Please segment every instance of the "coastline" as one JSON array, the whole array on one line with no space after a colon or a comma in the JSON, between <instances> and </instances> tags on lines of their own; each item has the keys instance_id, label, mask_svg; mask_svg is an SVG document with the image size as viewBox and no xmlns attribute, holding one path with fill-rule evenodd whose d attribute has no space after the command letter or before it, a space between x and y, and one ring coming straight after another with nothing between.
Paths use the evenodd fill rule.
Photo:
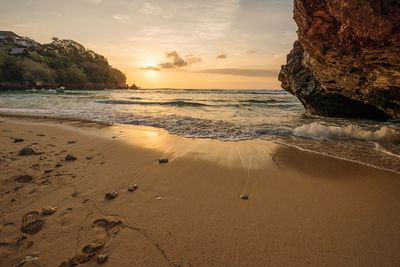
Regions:
<instances>
[{"instance_id":1,"label":"coastline","mask_svg":"<svg viewBox=\"0 0 400 267\"><path fill-rule=\"evenodd\" d=\"M108 90L135 90L137 89L132 89L127 85L122 86L122 85L117 86L115 85L98 84L86 85L74 85L66 84L68 85L60 84L54 84L34 85L14 83L0 83L0 91L22 91L34 89L36 90L40 90L44 89L45 90L54 89L58 88L63 87L67 90L79 91L80 90L91 90L95 91Z\"/></svg>"},{"instance_id":2,"label":"coastline","mask_svg":"<svg viewBox=\"0 0 400 267\"><path fill-rule=\"evenodd\" d=\"M221 141L210 139L192 139L170 135L164 130L144 126L104 125L89 122L55 118L10 117L3 114L0 118L0 136L2 144L0 172L1 182L0 251L4 265L17 264L27 256L38 257L37 262L44 266L56 266L82 253L82 248L93 243L104 245L100 252L109 255L108 264L120 266L189 266L242 266L279 265L302 266L341 265L390 266L399 264L400 210L399 202L400 176L356 163L324 156L260 139L236 142ZM28 212L47 206L57 206L57 213L43 218L45 224L42 230L33 236L20 233L21 217ZM22 157L17 155L22 146L37 142L44 155ZM94 223L98 218L121 222L119 227L108 229L98 228ZM29 173L35 178L32 183L22 184L15 181L12 177ZM112 201L104 200L104 194L115 189L120 195ZM136 192L127 192L128 184L139 184ZM69 163L64 160L69 153L78 158ZM158 163L159 158L168 158L170 163L163 165ZM12 242L23 235L28 237L18 244ZM23 138L24 142L14 143L12 138ZM239 199L242 194L248 195L248 200ZM97 260L91 259L88 264L93 266Z\"/></svg>"}]
</instances>

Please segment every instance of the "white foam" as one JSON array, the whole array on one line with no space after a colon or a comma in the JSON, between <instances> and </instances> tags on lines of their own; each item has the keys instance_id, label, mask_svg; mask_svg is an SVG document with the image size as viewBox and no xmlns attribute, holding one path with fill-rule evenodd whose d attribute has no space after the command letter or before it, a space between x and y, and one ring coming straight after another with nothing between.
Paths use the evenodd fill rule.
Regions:
<instances>
[{"instance_id":1,"label":"white foam","mask_svg":"<svg viewBox=\"0 0 400 267\"><path fill-rule=\"evenodd\" d=\"M295 136L319 140L333 139L334 140L352 140L350 139L369 141L380 141L392 143L400 143L400 133L397 129L390 127L386 126L382 126L380 129L375 131L371 130L365 130L358 126L350 125L344 127L330 126L326 126L322 124L318 123L313 123L299 127L298 127L293 130L293 135Z\"/></svg>"},{"instance_id":2,"label":"white foam","mask_svg":"<svg viewBox=\"0 0 400 267\"><path fill-rule=\"evenodd\" d=\"M326 153L320 151L316 151L311 149L304 148L300 146L274 140L273 142L283 145L291 147L293 147L302 151L304 151L324 156L341 160L355 163L370 167L381 170L398 174L400 174L400 172L397 171L392 169L380 166L374 165L375 164L365 162L361 160L350 159L345 157L342 157Z\"/></svg>"},{"instance_id":3,"label":"white foam","mask_svg":"<svg viewBox=\"0 0 400 267\"><path fill-rule=\"evenodd\" d=\"M382 153L386 154L390 156L395 157L400 159L400 155L394 153L388 150L377 143L375 143L375 150L376 150Z\"/></svg>"}]
</instances>

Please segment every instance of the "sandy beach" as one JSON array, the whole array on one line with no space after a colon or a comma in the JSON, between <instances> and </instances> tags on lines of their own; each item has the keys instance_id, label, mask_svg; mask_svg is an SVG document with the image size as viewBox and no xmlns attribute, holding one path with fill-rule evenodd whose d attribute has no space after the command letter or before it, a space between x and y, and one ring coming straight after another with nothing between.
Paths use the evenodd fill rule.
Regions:
<instances>
[{"instance_id":1,"label":"sandy beach","mask_svg":"<svg viewBox=\"0 0 400 267\"><path fill-rule=\"evenodd\" d=\"M209 139L190 139L171 135L163 130L147 127L115 125L109 126L85 122L49 119L8 117L2 116L0 122L0 266L73 266L77 264L94 267L100 261L105 266L400 266L400 175L359 164L315 154L263 140L225 142ZM32 233L22 232L22 219L24 215L37 210L35 224L28 227ZM20 149L32 144L41 151L38 155L19 155ZM105 195L112 190L119 194L113 199L105 199ZM41 214L44 207L55 208L49 216ZM133 192L128 191L128 185L138 185ZM168 163L160 164L158 159L168 159Z\"/></svg>"}]
</instances>

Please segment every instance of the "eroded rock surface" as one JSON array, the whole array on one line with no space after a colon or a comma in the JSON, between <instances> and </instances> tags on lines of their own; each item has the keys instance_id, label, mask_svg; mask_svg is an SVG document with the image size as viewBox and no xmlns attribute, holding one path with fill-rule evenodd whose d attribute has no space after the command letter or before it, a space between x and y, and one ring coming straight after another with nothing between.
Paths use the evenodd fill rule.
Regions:
<instances>
[{"instance_id":1,"label":"eroded rock surface","mask_svg":"<svg viewBox=\"0 0 400 267\"><path fill-rule=\"evenodd\" d=\"M283 66L279 78L282 83L282 87L299 98L309 113L326 116L355 117L377 119L400 118L400 1L382 0L323 0L319 1L311 0L294 0L294 17L298 27L298 40L288 58L287 65Z\"/></svg>"}]
</instances>

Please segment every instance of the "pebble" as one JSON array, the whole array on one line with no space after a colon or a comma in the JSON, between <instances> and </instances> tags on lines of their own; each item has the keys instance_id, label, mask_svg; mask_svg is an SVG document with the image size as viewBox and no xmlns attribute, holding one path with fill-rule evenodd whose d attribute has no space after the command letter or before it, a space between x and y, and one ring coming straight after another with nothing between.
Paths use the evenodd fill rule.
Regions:
<instances>
[{"instance_id":1,"label":"pebble","mask_svg":"<svg viewBox=\"0 0 400 267\"><path fill-rule=\"evenodd\" d=\"M248 200L249 198L249 196L247 195L242 194L241 196L240 194L240 198L243 200Z\"/></svg>"},{"instance_id":2,"label":"pebble","mask_svg":"<svg viewBox=\"0 0 400 267\"><path fill-rule=\"evenodd\" d=\"M15 138L14 141L14 143L24 142L24 139L20 138Z\"/></svg>"},{"instance_id":3,"label":"pebble","mask_svg":"<svg viewBox=\"0 0 400 267\"><path fill-rule=\"evenodd\" d=\"M32 263L32 266L37 264L33 264L32 262L37 261L39 258L36 256L26 256L25 258L21 260L17 265L16 263L16 267L19 267L25 265L27 263Z\"/></svg>"},{"instance_id":4,"label":"pebble","mask_svg":"<svg viewBox=\"0 0 400 267\"><path fill-rule=\"evenodd\" d=\"M132 185L130 185L128 186L128 190L129 192L133 192L137 190L138 189L138 185L136 184Z\"/></svg>"},{"instance_id":5,"label":"pebble","mask_svg":"<svg viewBox=\"0 0 400 267\"><path fill-rule=\"evenodd\" d=\"M118 195L118 193L114 191L111 191L105 194L105 199L110 200L115 199Z\"/></svg>"},{"instance_id":6,"label":"pebble","mask_svg":"<svg viewBox=\"0 0 400 267\"><path fill-rule=\"evenodd\" d=\"M101 264L105 263L108 259L108 255L104 254L99 254L99 256L98 254L96 258L97 262L97 263Z\"/></svg>"},{"instance_id":7,"label":"pebble","mask_svg":"<svg viewBox=\"0 0 400 267\"><path fill-rule=\"evenodd\" d=\"M38 155L43 154L43 153L38 146L33 145L29 145L27 146L26 146L19 151L19 155L24 156L34 155Z\"/></svg>"},{"instance_id":8,"label":"pebble","mask_svg":"<svg viewBox=\"0 0 400 267\"><path fill-rule=\"evenodd\" d=\"M43 207L42 210L42 215L48 216L53 214L57 211L57 207L45 206L47 207Z\"/></svg>"},{"instance_id":9,"label":"pebble","mask_svg":"<svg viewBox=\"0 0 400 267\"><path fill-rule=\"evenodd\" d=\"M169 162L169 160L167 159L159 159L159 164L165 164Z\"/></svg>"},{"instance_id":10,"label":"pebble","mask_svg":"<svg viewBox=\"0 0 400 267\"><path fill-rule=\"evenodd\" d=\"M65 160L68 161L74 161L78 159L74 156L70 154L66 156Z\"/></svg>"},{"instance_id":11,"label":"pebble","mask_svg":"<svg viewBox=\"0 0 400 267\"><path fill-rule=\"evenodd\" d=\"M20 183L28 183L32 182L34 178L32 177L34 176L28 175L23 175L16 177L15 180Z\"/></svg>"}]
</instances>

